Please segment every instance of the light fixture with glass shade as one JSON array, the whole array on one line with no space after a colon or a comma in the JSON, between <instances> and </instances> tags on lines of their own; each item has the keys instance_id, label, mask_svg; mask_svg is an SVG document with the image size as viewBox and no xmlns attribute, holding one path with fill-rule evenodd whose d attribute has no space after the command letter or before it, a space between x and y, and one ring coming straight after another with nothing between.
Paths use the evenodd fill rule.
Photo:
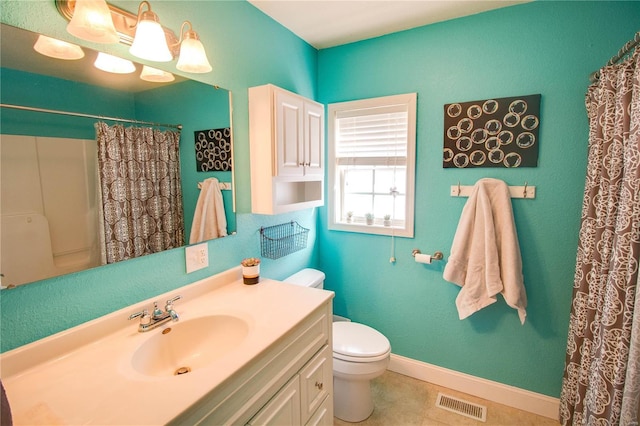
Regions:
<instances>
[{"instance_id":1,"label":"light fixture with glass shade","mask_svg":"<svg viewBox=\"0 0 640 426\"><path fill-rule=\"evenodd\" d=\"M103 52L99 52L96 59L94 63L95 67L103 71L111 73L122 74L126 74L133 73L136 69L135 65L131 61L121 58L107 54Z\"/></svg>"},{"instance_id":2,"label":"light fixture with glass shade","mask_svg":"<svg viewBox=\"0 0 640 426\"><path fill-rule=\"evenodd\" d=\"M97 43L117 43L120 39L116 31L109 8L105 0L76 0L72 18L67 26L67 31L71 34L81 39Z\"/></svg>"},{"instance_id":3,"label":"light fixture with glass shade","mask_svg":"<svg viewBox=\"0 0 640 426\"><path fill-rule=\"evenodd\" d=\"M175 76L171 73L148 66L144 64L140 77L141 79L146 81L153 82L170 82L175 80Z\"/></svg>"},{"instance_id":4,"label":"light fixture with glass shade","mask_svg":"<svg viewBox=\"0 0 640 426\"><path fill-rule=\"evenodd\" d=\"M180 53L176 68L179 70L192 73L206 73L212 71L212 67L207 58L206 53L197 33L193 31L191 22L186 21L182 24L181 31ZM185 31L185 26L189 25L189 30Z\"/></svg>"},{"instance_id":5,"label":"light fixture with glass shade","mask_svg":"<svg viewBox=\"0 0 640 426\"><path fill-rule=\"evenodd\" d=\"M70 60L75 60L83 58L85 55L83 50L77 45L43 35L39 35L33 47L35 51L43 55L57 59Z\"/></svg>"},{"instance_id":6,"label":"light fixture with glass shade","mask_svg":"<svg viewBox=\"0 0 640 426\"><path fill-rule=\"evenodd\" d=\"M119 42L131 46L129 52L140 59L157 62L168 62L177 57L178 59L176 66L178 70L191 73L206 73L213 70L207 58L204 47L197 34L192 28L191 21L185 21L182 25L179 40L173 31L162 26L159 22L158 16L151 10L150 2L144 0L139 5L137 15L101 0L55 0L56 7L62 16L71 21L75 20L85 6L98 3L106 7L110 19L103 18L115 25L114 36L109 38L109 42ZM99 41L72 31L74 25L70 22L68 28L70 33L89 41Z\"/></svg>"},{"instance_id":7,"label":"light fixture with glass shade","mask_svg":"<svg viewBox=\"0 0 640 426\"><path fill-rule=\"evenodd\" d=\"M149 3L146 0L140 3L138 13L138 21L136 27L134 40L129 51L133 55L142 59L159 62L167 62L173 59L172 55L167 44L165 33L156 14L152 11ZM146 11L142 10L144 6L148 7Z\"/></svg>"}]
</instances>

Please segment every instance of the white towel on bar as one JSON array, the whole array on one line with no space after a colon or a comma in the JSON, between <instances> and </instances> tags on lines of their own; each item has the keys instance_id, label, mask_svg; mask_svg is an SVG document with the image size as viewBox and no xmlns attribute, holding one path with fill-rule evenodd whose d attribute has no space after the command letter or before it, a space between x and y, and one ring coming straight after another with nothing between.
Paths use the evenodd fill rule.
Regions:
<instances>
[{"instance_id":1,"label":"white towel on bar","mask_svg":"<svg viewBox=\"0 0 640 426\"><path fill-rule=\"evenodd\" d=\"M227 224L222 194L218 180L215 178L206 178L201 185L201 189L193 219L189 243L194 244L203 241L227 236Z\"/></svg>"},{"instance_id":2,"label":"white towel on bar","mask_svg":"<svg viewBox=\"0 0 640 426\"><path fill-rule=\"evenodd\" d=\"M485 307L496 302L498 293L502 294L507 304L518 311L521 324L525 323L527 300L522 271L522 260L513 215L509 190L505 182L497 179L485 178L477 182L463 209L451 249L451 254L445 267L443 275L444 279L463 287L455 300L460 320L465 318Z\"/></svg>"}]
</instances>

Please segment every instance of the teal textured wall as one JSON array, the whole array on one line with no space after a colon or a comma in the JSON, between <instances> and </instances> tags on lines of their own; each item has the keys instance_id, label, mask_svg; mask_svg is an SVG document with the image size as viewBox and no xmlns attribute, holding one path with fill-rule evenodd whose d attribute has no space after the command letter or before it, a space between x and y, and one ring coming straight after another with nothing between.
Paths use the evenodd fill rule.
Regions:
<instances>
[{"instance_id":1,"label":"teal textured wall","mask_svg":"<svg viewBox=\"0 0 640 426\"><path fill-rule=\"evenodd\" d=\"M326 230L326 208L319 213L320 266L327 274L326 287L336 290L335 312L380 329L390 340L393 352L410 358L552 396L559 396L564 359L587 151L588 125L583 101L590 73L602 66L638 29L640 2L533 2L329 49L319 51L319 101L327 103L410 92L418 92L415 239L395 239L397 264L389 263L391 238ZM442 279L444 261L427 265L414 263L411 254L413 247L430 254L440 249L447 257L465 199L449 197L450 185L471 185L482 177L496 177L512 185L536 185L536 200L512 200L523 261L523 269L529 304L526 324L521 326L516 312L501 300L460 322L454 302L460 288ZM442 169L443 105L449 103L541 93L540 166L520 169Z\"/></svg>"}]
</instances>

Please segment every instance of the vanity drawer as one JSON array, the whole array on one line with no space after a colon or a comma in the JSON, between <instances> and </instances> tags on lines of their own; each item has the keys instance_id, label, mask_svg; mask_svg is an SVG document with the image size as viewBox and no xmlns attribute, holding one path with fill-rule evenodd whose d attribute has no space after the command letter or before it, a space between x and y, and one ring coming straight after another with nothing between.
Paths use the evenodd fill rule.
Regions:
<instances>
[{"instance_id":1,"label":"vanity drawer","mask_svg":"<svg viewBox=\"0 0 640 426\"><path fill-rule=\"evenodd\" d=\"M325 345L303 368L300 372L301 386L301 412L302 422L305 423L323 402L328 395L332 395L333 379L332 356L332 349L329 345Z\"/></svg>"}]
</instances>

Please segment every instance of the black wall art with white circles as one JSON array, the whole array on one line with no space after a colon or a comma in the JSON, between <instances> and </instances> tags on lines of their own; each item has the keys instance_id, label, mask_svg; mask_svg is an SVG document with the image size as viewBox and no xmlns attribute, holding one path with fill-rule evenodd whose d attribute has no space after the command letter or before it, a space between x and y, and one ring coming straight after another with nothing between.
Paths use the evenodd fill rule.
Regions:
<instances>
[{"instance_id":1,"label":"black wall art with white circles","mask_svg":"<svg viewBox=\"0 0 640 426\"><path fill-rule=\"evenodd\" d=\"M443 168L501 167L506 168L529 167L537 167L539 144L538 136L540 123L540 94L532 95L491 99L467 102L444 104L444 139Z\"/></svg>"},{"instance_id":2,"label":"black wall art with white circles","mask_svg":"<svg viewBox=\"0 0 640 426\"><path fill-rule=\"evenodd\" d=\"M231 140L231 128L225 128L195 131L194 134L195 138L196 166L198 172L215 171L232 171Z\"/></svg>"}]
</instances>

